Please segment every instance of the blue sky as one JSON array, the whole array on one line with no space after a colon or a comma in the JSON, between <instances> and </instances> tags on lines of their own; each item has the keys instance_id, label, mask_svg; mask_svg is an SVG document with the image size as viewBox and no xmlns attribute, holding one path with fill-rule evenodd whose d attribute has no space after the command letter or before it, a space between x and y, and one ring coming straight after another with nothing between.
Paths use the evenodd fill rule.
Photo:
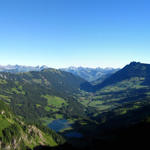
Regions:
<instances>
[{"instance_id":1,"label":"blue sky","mask_svg":"<svg viewBox=\"0 0 150 150\"><path fill-rule=\"evenodd\" d=\"M37 65L46 65L57 68L70 66L107 67L121 67L133 61L138 61L146 63L150 63L150 1L146 0L0 0L0 64L3 65L11 64L30 65L36 66Z\"/></svg>"}]
</instances>

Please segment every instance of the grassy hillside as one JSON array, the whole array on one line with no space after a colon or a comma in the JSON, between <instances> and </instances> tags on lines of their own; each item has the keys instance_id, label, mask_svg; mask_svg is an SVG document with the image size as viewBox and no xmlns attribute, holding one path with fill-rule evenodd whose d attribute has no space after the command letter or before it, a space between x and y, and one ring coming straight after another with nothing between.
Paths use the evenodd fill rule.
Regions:
<instances>
[{"instance_id":1,"label":"grassy hillside","mask_svg":"<svg viewBox=\"0 0 150 150\"><path fill-rule=\"evenodd\" d=\"M130 103L134 102L137 103L141 103L144 101L148 102L149 101L147 97L149 97L150 87L150 82L149 84L150 76L150 65L140 63L132 62L132 63L126 66L125 67L106 79L101 83L97 85L94 86L95 92L89 93L81 92L78 101L88 108L91 107L96 109L98 114L94 113L95 116L104 112L106 112L118 107L123 106L121 105ZM141 107L139 106L135 106L135 108L137 107Z\"/></svg>"},{"instance_id":2,"label":"grassy hillside","mask_svg":"<svg viewBox=\"0 0 150 150\"><path fill-rule=\"evenodd\" d=\"M89 83L79 77L73 75L73 74L58 70L54 69L46 69L39 72L31 72L14 74L8 73L0 73L0 99L9 104L11 108L15 114L21 116L29 122L39 122L48 124L53 120L63 118L71 119L78 118L86 118L87 116L85 112L84 106L76 100L76 96L80 91L80 87L84 85Z\"/></svg>"},{"instance_id":3,"label":"grassy hillside","mask_svg":"<svg viewBox=\"0 0 150 150\"><path fill-rule=\"evenodd\" d=\"M144 78L144 82L145 81L143 84L149 85L150 83L150 65L148 64L144 64L136 62L132 62L128 65L127 65L122 69L115 73L111 76L102 82L103 83L98 84L94 87L96 91L106 86L108 86L124 80L126 80L137 77L140 78Z\"/></svg>"},{"instance_id":4,"label":"grassy hillside","mask_svg":"<svg viewBox=\"0 0 150 150\"><path fill-rule=\"evenodd\" d=\"M3 102L0 99L0 149L8 149L25 150L28 148L32 149L37 146L42 145L54 147L64 143L65 141L64 139L53 131L44 127L37 125L30 124L32 125L27 124L20 118L14 115L11 111L8 105Z\"/></svg>"},{"instance_id":5,"label":"grassy hillside","mask_svg":"<svg viewBox=\"0 0 150 150\"><path fill-rule=\"evenodd\" d=\"M101 83L94 86L95 91L87 92L82 89L88 89L91 85L84 80L69 73L54 69L48 69L38 72L31 72L15 74L7 73L0 73L0 99L10 106L14 113L18 115L29 123L38 124L37 126L27 125L27 128L34 130L34 127L41 130L43 137L45 137L45 133L50 132L45 128L38 125L40 124L47 125L56 119L67 119L72 126L67 129L61 130L62 134L66 134L67 130L73 131L75 130L84 135L83 141L86 147L90 136L91 140L96 136L100 136L103 134L97 131L104 131L110 129L110 127L118 129L127 125L136 124L146 117L150 116L149 108L150 104L150 83L149 85L150 78L149 74L150 70L150 65L133 62L111 76L107 78ZM1 118L2 125L1 130L7 128L11 125L8 119ZM26 133L30 132L22 127L19 127L19 129L14 129ZM55 138L50 139L55 139L52 143L58 144ZM37 142L34 146L38 145L39 140L37 138ZM25 144L26 140L22 139ZM31 147L34 143L30 143ZM22 124L20 123L16 121L17 124ZM4 134L1 131L1 136Z\"/></svg>"}]
</instances>

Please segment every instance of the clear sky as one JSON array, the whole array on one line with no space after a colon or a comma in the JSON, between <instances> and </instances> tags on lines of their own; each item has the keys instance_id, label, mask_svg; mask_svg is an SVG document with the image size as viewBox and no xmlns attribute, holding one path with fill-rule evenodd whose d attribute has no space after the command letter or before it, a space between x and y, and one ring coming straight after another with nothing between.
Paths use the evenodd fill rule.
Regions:
<instances>
[{"instance_id":1,"label":"clear sky","mask_svg":"<svg viewBox=\"0 0 150 150\"><path fill-rule=\"evenodd\" d=\"M94 67L121 67L133 61L138 61L146 63L150 63L150 0L0 0L0 64L3 65L11 64L28 65L47 65L51 67L83 66Z\"/></svg>"}]
</instances>

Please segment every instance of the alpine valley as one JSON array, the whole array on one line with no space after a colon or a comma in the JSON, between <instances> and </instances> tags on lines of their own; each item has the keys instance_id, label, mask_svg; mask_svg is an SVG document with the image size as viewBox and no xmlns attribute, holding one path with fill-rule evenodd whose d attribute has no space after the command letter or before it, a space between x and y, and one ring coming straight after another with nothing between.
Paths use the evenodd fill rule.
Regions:
<instances>
[{"instance_id":1,"label":"alpine valley","mask_svg":"<svg viewBox=\"0 0 150 150\"><path fill-rule=\"evenodd\" d=\"M132 62L121 69L116 69L108 68L104 69L98 68L94 69L90 68L75 68L55 69L44 66L40 67L26 67L18 66L1 67L0 78L0 149L14 150L47 149L65 150L69 149L92 150L96 150L110 148L121 148L120 145L127 148L133 146L145 146L149 144L147 136L149 135L150 131L150 64L145 64L138 62Z\"/></svg>"}]
</instances>

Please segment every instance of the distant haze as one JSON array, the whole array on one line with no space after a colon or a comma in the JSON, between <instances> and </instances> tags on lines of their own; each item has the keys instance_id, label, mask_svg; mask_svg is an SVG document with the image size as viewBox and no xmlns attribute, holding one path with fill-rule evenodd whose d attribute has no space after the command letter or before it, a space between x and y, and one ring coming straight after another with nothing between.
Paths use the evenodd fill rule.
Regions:
<instances>
[{"instance_id":1,"label":"distant haze","mask_svg":"<svg viewBox=\"0 0 150 150\"><path fill-rule=\"evenodd\" d=\"M97 67L97 68L81 67L69 67L68 68L64 68L60 69L71 73L75 75L79 76L84 79L90 82L100 79L105 79L105 77L107 77L111 75L120 69L118 67L117 69L111 68L103 68Z\"/></svg>"},{"instance_id":2,"label":"distant haze","mask_svg":"<svg viewBox=\"0 0 150 150\"><path fill-rule=\"evenodd\" d=\"M95 68L79 67L75 67L71 66L73 67L64 68L60 68L60 70L66 71L71 73L77 76L79 76L84 79L90 82L93 81L94 81L100 78L105 78L105 76L111 75L113 73L119 70L120 69L108 68L99 68L101 67ZM44 65L42 66L30 66L14 65L8 65L4 66L0 65L0 72L6 72L17 73L22 72L37 71L41 71L41 70L49 68L49 67Z\"/></svg>"}]
</instances>

